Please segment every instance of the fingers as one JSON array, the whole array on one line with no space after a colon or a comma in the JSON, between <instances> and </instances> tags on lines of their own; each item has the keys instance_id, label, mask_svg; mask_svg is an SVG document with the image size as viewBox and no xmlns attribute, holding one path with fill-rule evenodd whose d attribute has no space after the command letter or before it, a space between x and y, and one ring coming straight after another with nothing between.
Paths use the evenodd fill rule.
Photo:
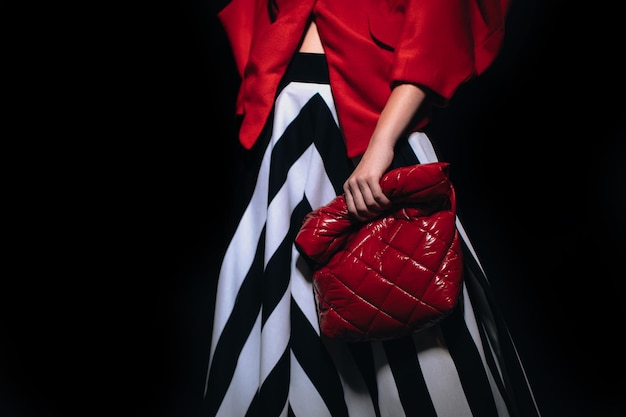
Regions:
<instances>
[{"instance_id":1,"label":"fingers","mask_svg":"<svg viewBox=\"0 0 626 417\"><path fill-rule=\"evenodd\" d=\"M382 176L391 163L393 156L393 147L382 146L372 147L371 142L367 150L357 164L354 170L343 186L347 207L349 214L358 219L364 221L380 215L382 211L388 208L391 203L387 196L383 193L380 182Z\"/></svg>"},{"instance_id":2,"label":"fingers","mask_svg":"<svg viewBox=\"0 0 626 417\"><path fill-rule=\"evenodd\" d=\"M350 178L344 185L344 191L348 212L359 220L368 220L381 214L391 203L387 196L383 192L377 179L372 178L364 179Z\"/></svg>"}]
</instances>

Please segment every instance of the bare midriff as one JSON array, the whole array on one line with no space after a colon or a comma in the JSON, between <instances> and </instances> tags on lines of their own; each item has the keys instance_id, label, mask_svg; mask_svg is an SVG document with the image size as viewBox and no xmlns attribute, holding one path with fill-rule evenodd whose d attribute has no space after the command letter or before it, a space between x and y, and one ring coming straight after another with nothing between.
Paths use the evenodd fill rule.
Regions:
<instances>
[{"instance_id":1,"label":"bare midriff","mask_svg":"<svg viewBox=\"0 0 626 417\"><path fill-rule=\"evenodd\" d=\"M324 51L315 22L311 21L302 41L299 52L324 54Z\"/></svg>"}]
</instances>

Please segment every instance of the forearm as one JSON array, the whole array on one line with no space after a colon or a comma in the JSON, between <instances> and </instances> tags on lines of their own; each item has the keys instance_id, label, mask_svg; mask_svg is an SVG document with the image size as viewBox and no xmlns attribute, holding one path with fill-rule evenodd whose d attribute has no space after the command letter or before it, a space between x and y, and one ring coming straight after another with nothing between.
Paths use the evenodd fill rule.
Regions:
<instances>
[{"instance_id":1,"label":"forearm","mask_svg":"<svg viewBox=\"0 0 626 417\"><path fill-rule=\"evenodd\" d=\"M393 148L396 143L408 127L413 117L425 99L425 92L414 84L400 84L393 89L387 102L380 116L374 131L373 131L368 149L374 149Z\"/></svg>"},{"instance_id":2,"label":"forearm","mask_svg":"<svg viewBox=\"0 0 626 417\"><path fill-rule=\"evenodd\" d=\"M343 185L348 211L354 216L360 219L366 219L375 216L391 202L383 193L379 183L380 179L393 160L395 144L407 129L416 112L424 100L425 92L413 84L401 84L394 88L380 116L367 148L351 175Z\"/></svg>"}]
</instances>

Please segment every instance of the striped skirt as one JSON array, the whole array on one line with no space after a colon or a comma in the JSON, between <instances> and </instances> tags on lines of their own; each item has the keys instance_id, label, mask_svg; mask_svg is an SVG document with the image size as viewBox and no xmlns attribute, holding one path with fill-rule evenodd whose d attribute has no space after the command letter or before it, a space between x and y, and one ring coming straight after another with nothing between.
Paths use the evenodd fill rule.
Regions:
<instances>
[{"instance_id":1,"label":"striped skirt","mask_svg":"<svg viewBox=\"0 0 626 417\"><path fill-rule=\"evenodd\" d=\"M209 416L384 417L414 416L465 417L539 416L531 390L511 338L494 302L488 282L461 224L456 220L463 239L466 268L462 300L453 314L434 327L405 338L384 342L346 343L320 337L311 278L312 272L294 246L294 239L305 215L343 192L342 186L355 164L348 158L337 119L324 55L297 54L281 83L272 114L264 131L253 149L245 154L245 169L232 213L238 220L229 236L219 272L205 393ZM430 139L423 133L415 133L398 143L393 167L437 160Z\"/></svg>"}]
</instances>

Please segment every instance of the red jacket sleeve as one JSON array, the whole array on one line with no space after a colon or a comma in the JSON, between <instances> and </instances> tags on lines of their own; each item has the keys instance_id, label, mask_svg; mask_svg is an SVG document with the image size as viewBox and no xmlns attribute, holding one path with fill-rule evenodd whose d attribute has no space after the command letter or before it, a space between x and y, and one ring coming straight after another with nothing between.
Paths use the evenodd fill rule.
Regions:
<instances>
[{"instance_id":1,"label":"red jacket sleeve","mask_svg":"<svg viewBox=\"0 0 626 417\"><path fill-rule=\"evenodd\" d=\"M253 37L256 14L257 0L233 0L217 14L224 28L229 40L231 48L239 75L243 77L243 72L249 56Z\"/></svg>"},{"instance_id":2,"label":"red jacket sleeve","mask_svg":"<svg viewBox=\"0 0 626 417\"><path fill-rule=\"evenodd\" d=\"M399 82L408 82L420 85L436 93L445 100L449 99L460 84L481 73L490 65L500 48L503 39L505 18L509 0L407 0L398 4L396 11L405 15L395 49L391 80L392 84Z\"/></svg>"}]
</instances>

